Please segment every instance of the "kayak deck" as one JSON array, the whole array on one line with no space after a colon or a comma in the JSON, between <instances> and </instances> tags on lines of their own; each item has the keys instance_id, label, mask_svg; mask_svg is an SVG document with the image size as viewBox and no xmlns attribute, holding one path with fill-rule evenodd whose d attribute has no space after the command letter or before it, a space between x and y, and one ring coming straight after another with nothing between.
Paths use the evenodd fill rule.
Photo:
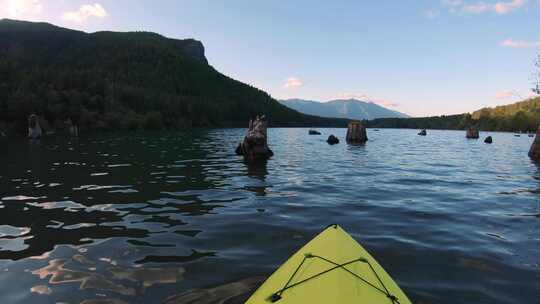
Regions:
<instances>
[{"instance_id":1,"label":"kayak deck","mask_svg":"<svg viewBox=\"0 0 540 304\"><path fill-rule=\"evenodd\" d=\"M324 230L291 257L266 280L263 284L248 300L246 304L276 303L285 304L302 304L333 303L338 304L359 303L376 304L380 303L397 304L407 304L411 303L407 297L399 287L369 253L338 225L332 225Z\"/></svg>"}]
</instances>

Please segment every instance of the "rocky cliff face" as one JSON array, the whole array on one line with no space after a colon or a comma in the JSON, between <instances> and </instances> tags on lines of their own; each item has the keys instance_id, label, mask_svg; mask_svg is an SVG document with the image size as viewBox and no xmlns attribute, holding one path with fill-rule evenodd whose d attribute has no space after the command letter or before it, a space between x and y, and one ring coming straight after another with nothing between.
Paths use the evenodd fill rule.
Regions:
<instances>
[{"instance_id":1,"label":"rocky cliff face","mask_svg":"<svg viewBox=\"0 0 540 304\"><path fill-rule=\"evenodd\" d=\"M180 40L181 44L181 48L182 54L189 58L193 60L201 63L208 64L207 58L205 56L205 52L204 45L200 41L193 39L187 39L185 40Z\"/></svg>"}]
</instances>

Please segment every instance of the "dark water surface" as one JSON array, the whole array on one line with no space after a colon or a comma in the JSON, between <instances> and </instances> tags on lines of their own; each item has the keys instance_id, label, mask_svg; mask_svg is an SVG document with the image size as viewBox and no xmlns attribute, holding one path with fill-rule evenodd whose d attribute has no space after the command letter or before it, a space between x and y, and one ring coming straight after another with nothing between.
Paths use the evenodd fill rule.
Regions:
<instances>
[{"instance_id":1,"label":"dark water surface","mask_svg":"<svg viewBox=\"0 0 540 304\"><path fill-rule=\"evenodd\" d=\"M370 141L364 146L327 145L325 139L331 132L343 140L346 129L322 129L323 136L307 136L307 129L269 129L269 137L275 156L265 164L249 165L233 153L244 132L241 128L177 132L116 134L77 139L49 138L32 144L25 140L0 140L0 303L238 303L269 274L297 249L329 223L339 223L365 246L393 277L415 303L538 303L540 299L540 167L530 161L526 154L533 138L505 133L491 133L495 143L488 145L481 140L466 140L464 132L429 131L426 137L416 136L416 130L369 130Z\"/></svg>"}]
</instances>

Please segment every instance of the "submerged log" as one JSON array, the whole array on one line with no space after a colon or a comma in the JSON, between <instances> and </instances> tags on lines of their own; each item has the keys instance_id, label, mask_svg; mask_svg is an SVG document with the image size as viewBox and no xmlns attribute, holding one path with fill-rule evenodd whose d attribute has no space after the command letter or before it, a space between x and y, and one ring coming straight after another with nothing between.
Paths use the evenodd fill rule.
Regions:
<instances>
[{"instance_id":1,"label":"submerged log","mask_svg":"<svg viewBox=\"0 0 540 304\"><path fill-rule=\"evenodd\" d=\"M337 144L339 143L339 139L335 136L334 135L330 135L327 140L327 143L331 145Z\"/></svg>"},{"instance_id":2,"label":"submerged log","mask_svg":"<svg viewBox=\"0 0 540 304\"><path fill-rule=\"evenodd\" d=\"M68 129L70 136L74 137L78 137L79 136L79 132L78 125L73 122L71 118L69 118L64 122Z\"/></svg>"},{"instance_id":3,"label":"submerged log","mask_svg":"<svg viewBox=\"0 0 540 304\"><path fill-rule=\"evenodd\" d=\"M346 137L346 141L349 143L364 143L368 140L365 127L359 122L351 122L348 124L348 128Z\"/></svg>"},{"instance_id":4,"label":"submerged log","mask_svg":"<svg viewBox=\"0 0 540 304\"><path fill-rule=\"evenodd\" d=\"M473 127L469 127L466 131L466 138L474 139L478 139L479 137L479 133L478 129L477 129Z\"/></svg>"},{"instance_id":5,"label":"submerged log","mask_svg":"<svg viewBox=\"0 0 540 304\"><path fill-rule=\"evenodd\" d=\"M265 119L264 115L260 117L258 116L253 120L249 120L249 128L244 140L240 143L236 149L236 154L243 155L246 159L250 160L263 159L267 159L274 155L272 151L268 146L267 141L267 122Z\"/></svg>"},{"instance_id":6,"label":"submerged log","mask_svg":"<svg viewBox=\"0 0 540 304\"><path fill-rule=\"evenodd\" d=\"M28 138L33 139L38 139L40 138L42 134L42 130L39 123L39 119L37 115L33 114L31 114L28 119Z\"/></svg>"},{"instance_id":7,"label":"submerged log","mask_svg":"<svg viewBox=\"0 0 540 304\"><path fill-rule=\"evenodd\" d=\"M487 136L484 141L484 143L486 143L490 144L494 141L493 140L491 136Z\"/></svg>"},{"instance_id":8,"label":"submerged log","mask_svg":"<svg viewBox=\"0 0 540 304\"><path fill-rule=\"evenodd\" d=\"M540 127L539 127L536 133L536 135L528 153L529 157L536 160L540 160Z\"/></svg>"},{"instance_id":9,"label":"submerged log","mask_svg":"<svg viewBox=\"0 0 540 304\"><path fill-rule=\"evenodd\" d=\"M427 134L427 133L426 129L421 130L418 134L418 135L422 136L426 136Z\"/></svg>"}]
</instances>

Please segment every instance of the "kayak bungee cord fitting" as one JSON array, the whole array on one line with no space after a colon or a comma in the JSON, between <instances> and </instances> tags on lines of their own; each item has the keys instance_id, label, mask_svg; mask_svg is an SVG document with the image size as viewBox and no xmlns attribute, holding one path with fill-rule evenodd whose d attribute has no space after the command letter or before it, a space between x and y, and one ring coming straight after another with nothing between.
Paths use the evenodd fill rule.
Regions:
<instances>
[{"instance_id":1,"label":"kayak bungee cord fitting","mask_svg":"<svg viewBox=\"0 0 540 304\"><path fill-rule=\"evenodd\" d=\"M266 303L293 304L357 304L361 303L370 304L410 304L411 302L400 288L389 275L367 251L338 225L334 224L326 228L293 255L266 280L250 297L245 304L262 304Z\"/></svg>"}]
</instances>

